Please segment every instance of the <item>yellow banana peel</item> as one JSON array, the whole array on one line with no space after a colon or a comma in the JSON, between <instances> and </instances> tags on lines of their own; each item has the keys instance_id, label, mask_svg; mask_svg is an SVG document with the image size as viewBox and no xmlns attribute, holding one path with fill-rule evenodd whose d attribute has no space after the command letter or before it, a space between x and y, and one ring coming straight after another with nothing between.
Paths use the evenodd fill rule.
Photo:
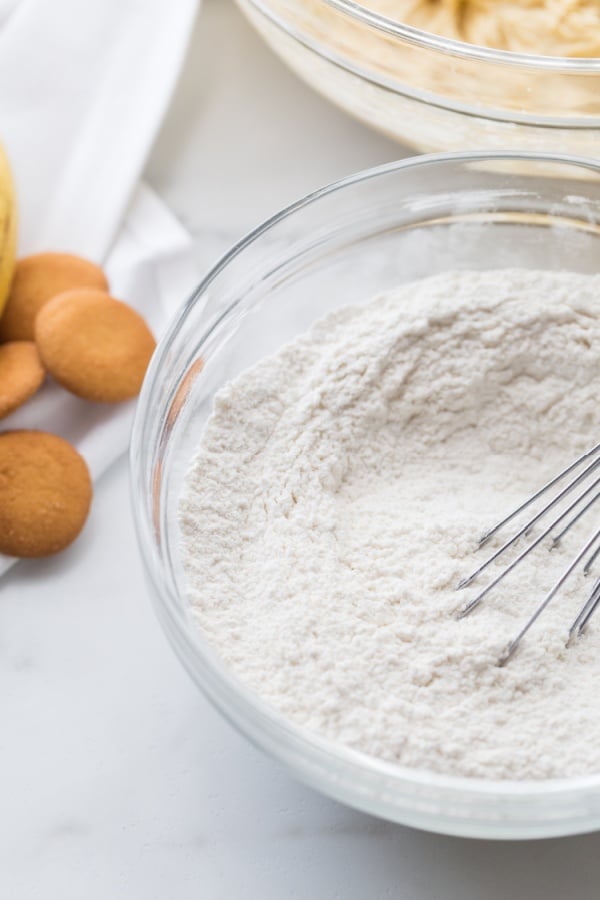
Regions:
<instances>
[{"instance_id":1,"label":"yellow banana peel","mask_svg":"<svg viewBox=\"0 0 600 900\"><path fill-rule=\"evenodd\" d=\"M0 143L0 316L4 308L11 285L16 257L17 231L17 207L12 176L7 157Z\"/></svg>"}]
</instances>

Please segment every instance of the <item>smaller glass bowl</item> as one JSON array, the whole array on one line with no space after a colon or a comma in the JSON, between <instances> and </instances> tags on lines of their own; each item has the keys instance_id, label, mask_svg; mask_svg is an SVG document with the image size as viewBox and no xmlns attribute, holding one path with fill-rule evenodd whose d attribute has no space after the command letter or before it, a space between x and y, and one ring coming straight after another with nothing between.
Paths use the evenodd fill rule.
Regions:
<instances>
[{"instance_id":1,"label":"smaller glass bowl","mask_svg":"<svg viewBox=\"0 0 600 900\"><path fill-rule=\"evenodd\" d=\"M355 116L420 151L483 149L506 149L596 155L600 139L600 58L564 58L518 53L481 47L422 31L378 12L375 0L237 0L242 11L275 52L310 85Z\"/></svg>"},{"instance_id":2,"label":"smaller glass bowl","mask_svg":"<svg viewBox=\"0 0 600 900\"><path fill-rule=\"evenodd\" d=\"M403 282L450 269L529 268L597 272L600 259L600 166L585 160L521 154L472 154L417 158L364 172L312 194L271 219L233 248L205 278L177 316L153 357L138 406L131 444L132 497L139 542L158 616L171 643L197 684L230 721L309 784L339 800L388 819L436 831L480 837L519 838L570 834L600 828L600 775L547 781L492 781L446 776L389 764L324 740L285 720L228 672L191 617L181 562L181 540L177 511L184 477L209 416L215 393L224 383L307 328L319 317L339 306L364 301Z\"/></svg>"}]
</instances>

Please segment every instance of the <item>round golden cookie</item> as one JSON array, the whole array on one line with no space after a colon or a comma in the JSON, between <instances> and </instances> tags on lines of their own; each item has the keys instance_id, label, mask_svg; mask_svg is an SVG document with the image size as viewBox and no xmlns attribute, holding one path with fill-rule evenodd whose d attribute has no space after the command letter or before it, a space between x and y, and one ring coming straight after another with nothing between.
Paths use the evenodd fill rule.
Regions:
<instances>
[{"instance_id":1,"label":"round golden cookie","mask_svg":"<svg viewBox=\"0 0 600 900\"><path fill-rule=\"evenodd\" d=\"M41 310L36 320L35 337L43 364L53 377L66 389L85 399L104 402L119 402L135 396L139 393L147 366L155 348L155 341L143 318L129 306L100 291L70 291L57 296Z\"/></svg>"},{"instance_id":2,"label":"round golden cookie","mask_svg":"<svg viewBox=\"0 0 600 900\"><path fill-rule=\"evenodd\" d=\"M6 417L39 390L44 380L45 374L35 342L25 341L16 341L0 345L0 419Z\"/></svg>"},{"instance_id":3,"label":"round golden cookie","mask_svg":"<svg viewBox=\"0 0 600 900\"><path fill-rule=\"evenodd\" d=\"M86 520L92 499L92 484L86 463L76 450L66 441L52 434L40 431L15 430L0 433L0 552L17 557L43 557L57 552L68 546L79 534Z\"/></svg>"},{"instance_id":4,"label":"round golden cookie","mask_svg":"<svg viewBox=\"0 0 600 900\"><path fill-rule=\"evenodd\" d=\"M41 308L56 295L72 289L94 289L108 291L108 283L102 269L90 261L74 255L48 252L24 257L17 261L10 291L4 311L0 319L0 341L23 340L33 340L35 319Z\"/></svg>"}]
</instances>

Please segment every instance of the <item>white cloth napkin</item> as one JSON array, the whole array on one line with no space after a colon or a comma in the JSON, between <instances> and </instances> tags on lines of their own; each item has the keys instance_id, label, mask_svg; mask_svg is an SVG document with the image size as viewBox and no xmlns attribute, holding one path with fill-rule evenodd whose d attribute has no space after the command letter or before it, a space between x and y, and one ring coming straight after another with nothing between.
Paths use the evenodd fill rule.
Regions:
<instances>
[{"instance_id":1,"label":"white cloth napkin","mask_svg":"<svg viewBox=\"0 0 600 900\"><path fill-rule=\"evenodd\" d=\"M105 265L113 294L141 311L158 337L179 304L189 295L197 279L192 240L150 189L137 183L179 73L196 10L196 0L0 0L0 139L5 144L13 168L19 201L19 254L56 249L80 254ZM0 430L21 427L48 429L72 441L85 456L95 480L127 447L134 403L113 406L84 403L50 382L26 406L0 423ZM15 561L0 555L0 576Z\"/></svg>"}]
</instances>

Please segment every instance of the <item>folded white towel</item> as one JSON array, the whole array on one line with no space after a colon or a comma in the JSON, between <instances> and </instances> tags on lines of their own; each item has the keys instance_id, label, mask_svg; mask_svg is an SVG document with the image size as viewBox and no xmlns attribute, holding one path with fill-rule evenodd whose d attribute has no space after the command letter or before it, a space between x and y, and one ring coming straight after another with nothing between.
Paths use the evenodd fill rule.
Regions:
<instances>
[{"instance_id":1,"label":"folded white towel","mask_svg":"<svg viewBox=\"0 0 600 900\"><path fill-rule=\"evenodd\" d=\"M29 0L0 0L0 138L7 148L16 179L20 220L19 253L54 250L78 253L105 265L113 294L138 308L158 336L179 304L187 298L197 278L191 239L150 189L137 183L176 81L194 19L198 0ZM108 406L85 403L50 383L27 405L0 423L0 429L23 427L47 429L70 439L84 455L95 479L126 449L134 404ZM0 556L0 575L14 561Z\"/></svg>"}]
</instances>

